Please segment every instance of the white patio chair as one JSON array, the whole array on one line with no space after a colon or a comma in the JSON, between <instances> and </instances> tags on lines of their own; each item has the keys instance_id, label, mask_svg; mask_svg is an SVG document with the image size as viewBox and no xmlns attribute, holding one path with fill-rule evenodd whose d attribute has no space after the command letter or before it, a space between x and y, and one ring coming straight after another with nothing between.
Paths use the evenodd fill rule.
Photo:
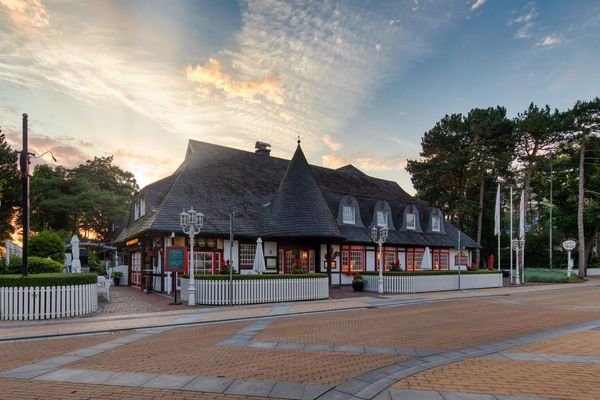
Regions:
<instances>
[{"instance_id":1,"label":"white patio chair","mask_svg":"<svg viewBox=\"0 0 600 400\"><path fill-rule=\"evenodd\" d=\"M104 294L106 298L110 303L110 296L109 292L111 283L111 281L102 276L98 276L97 287L97 291L100 293L104 293Z\"/></svg>"}]
</instances>

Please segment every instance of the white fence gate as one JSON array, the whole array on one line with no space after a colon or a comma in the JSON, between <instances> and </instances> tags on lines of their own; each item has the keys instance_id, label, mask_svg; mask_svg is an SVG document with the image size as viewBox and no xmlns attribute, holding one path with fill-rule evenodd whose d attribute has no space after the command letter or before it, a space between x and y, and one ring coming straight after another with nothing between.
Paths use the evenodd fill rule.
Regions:
<instances>
[{"instance_id":1,"label":"white fence gate","mask_svg":"<svg viewBox=\"0 0 600 400\"><path fill-rule=\"evenodd\" d=\"M97 283L81 285L46 287L0 287L0 320L29 320L52 319L78 316L92 313L97 310Z\"/></svg>"},{"instance_id":2,"label":"white fence gate","mask_svg":"<svg viewBox=\"0 0 600 400\"><path fill-rule=\"evenodd\" d=\"M259 279L235 280L231 282L232 300L234 305L295 301L323 299L329 298L329 292L328 277L322 278L301 278L279 279ZM196 280L196 304L217 305L226 305L230 304L229 296L230 284L229 280ZM187 294L188 280L182 280L182 299L187 301Z\"/></svg>"},{"instance_id":3,"label":"white fence gate","mask_svg":"<svg viewBox=\"0 0 600 400\"><path fill-rule=\"evenodd\" d=\"M459 277L458 274L454 275L433 275L429 276L423 275L411 275L384 276L384 293L394 293L401 294L440 291L458 290L460 281L460 289L472 289L483 288L502 287L503 283L501 273L488 273L484 274L464 274ZM378 275L365 275L365 291L377 292Z\"/></svg>"}]
</instances>

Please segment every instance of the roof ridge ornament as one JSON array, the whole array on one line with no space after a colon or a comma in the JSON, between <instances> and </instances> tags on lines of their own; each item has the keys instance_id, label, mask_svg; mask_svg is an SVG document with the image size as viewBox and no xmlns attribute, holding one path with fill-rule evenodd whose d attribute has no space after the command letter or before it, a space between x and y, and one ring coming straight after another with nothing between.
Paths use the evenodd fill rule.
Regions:
<instances>
[{"instance_id":1,"label":"roof ridge ornament","mask_svg":"<svg viewBox=\"0 0 600 400\"><path fill-rule=\"evenodd\" d=\"M299 134L297 137L297 142L299 146L301 142L301 138Z\"/></svg>"}]
</instances>

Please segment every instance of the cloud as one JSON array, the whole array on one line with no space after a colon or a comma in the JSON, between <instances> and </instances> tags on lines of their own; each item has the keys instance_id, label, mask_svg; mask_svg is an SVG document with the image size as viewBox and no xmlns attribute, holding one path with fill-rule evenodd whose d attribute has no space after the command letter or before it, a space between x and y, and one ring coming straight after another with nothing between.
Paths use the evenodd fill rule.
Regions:
<instances>
[{"instance_id":1,"label":"cloud","mask_svg":"<svg viewBox=\"0 0 600 400\"><path fill-rule=\"evenodd\" d=\"M329 154L331 155L326 155L322 156L322 165L327 168L336 169L348 164L350 163L343 157L337 154Z\"/></svg>"},{"instance_id":2,"label":"cloud","mask_svg":"<svg viewBox=\"0 0 600 400\"><path fill-rule=\"evenodd\" d=\"M559 45L563 43L563 41L561 37L554 33L551 34L546 36L536 43L536 45L546 47L554 47Z\"/></svg>"},{"instance_id":3,"label":"cloud","mask_svg":"<svg viewBox=\"0 0 600 400\"><path fill-rule=\"evenodd\" d=\"M343 144L338 142L335 142L331 137L329 134L327 134L323 136L323 141L331 150L336 151L340 150L343 146Z\"/></svg>"},{"instance_id":4,"label":"cloud","mask_svg":"<svg viewBox=\"0 0 600 400\"><path fill-rule=\"evenodd\" d=\"M532 37L532 30L536 24L536 19L538 16L535 6L534 2L528 2L523 8L520 13L514 12L517 15L510 19L509 18L508 24L509 26L514 25L518 27L518 29L514 36L517 39L526 39Z\"/></svg>"},{"instance_id":5,"label":"cloud","mask_svg":"<svg viewBox=\"0 0 600 400\"><path fill-rule=\"evenodd\" d=\"M473 11L477 9L485 4L486 0L477 0L470 6L471 11Z\"/></svg>"},{"instance_id":6,"label":"cloud","mask_svg":"<svg viewBox=\"0 0 600 400\"><path fill-rule=\"evenodd\" d=\"M35 28L43 28L49 26L49 17L46 9L43 5L40 0L0 0L0 5L7 9L8 9L10 17L15 24Z\"/></svg>"},{"instance_id":7,"label":"cloud","mask_svg":"<svg viewBox=\"0 0 600 400\"><path fill-rule=\"evenodd\" d=\"M271 73L263 79L259 80L238 81L226 73L221 70L221 64L218 59L210 58L208 62L203 66L197 65L194 69L190 64L186 69L186 75L188 80L204 86L209 86L221 91L228 97L239 97L250 103L259 103L263 97L279 105L283 105L283 99L281 95L281 80L277 73Z\"/></svg>"},{"instance_id":8,"label":"cloud","mask_svg":"<svg viewBox=\"0 0 600 400\"><path fill-rule=\"evenodd\" d=\"M393 155L381 157L365 152L359 152L343 156L336 153L322 156L322 163L324 167L335 169L348 164L352 164L362 170L371 172L394 171L400 170L406 167L406 159L400 155Z\"/></svg>"}]
</instances>

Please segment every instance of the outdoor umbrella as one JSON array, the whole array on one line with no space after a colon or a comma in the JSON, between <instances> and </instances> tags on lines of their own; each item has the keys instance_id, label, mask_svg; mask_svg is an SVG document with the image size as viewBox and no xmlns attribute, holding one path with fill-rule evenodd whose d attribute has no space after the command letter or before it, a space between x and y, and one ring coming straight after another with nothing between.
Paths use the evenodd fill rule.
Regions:
<instances>
[{"instance_id":1,"label":"outdoor umbrella","mask_svg":"<svg viewBox=\"0 0 600 400\"><path fill-rule=\"evenodd\" d=\"M426 246L423 256L421 264L421 269L427 270L431 270L432 269L431 258L431 252L428 246L427 248Z\"/></svg>"},{"instance_id":2,"label":"outdoor umbrella","mask_svg":"<svg viewBox=\"0 0 600 400\"><path fill-rule=\"evenodd\" d=\"M258 274L260 274L264 273L266 269L265 264L264 256L261 237L257 239L256 251L253 266L253 271Z\"/></svg>"}]
</instances>

